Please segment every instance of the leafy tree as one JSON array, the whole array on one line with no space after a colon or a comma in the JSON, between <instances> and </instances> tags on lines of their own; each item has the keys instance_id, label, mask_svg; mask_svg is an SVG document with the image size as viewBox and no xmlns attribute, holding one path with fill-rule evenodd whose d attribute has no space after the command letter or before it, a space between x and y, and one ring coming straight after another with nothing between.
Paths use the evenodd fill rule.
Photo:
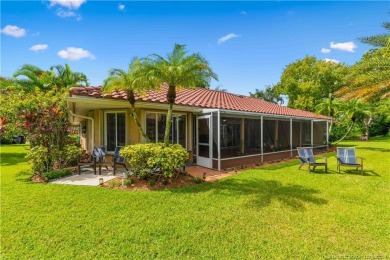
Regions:
<instances>
[{"instance_id":1,"label":"leafy tree","mask_svg":"<svg viewBox=\"0 0 390 260\"><path fill-rule=\"evenodd\" d=\"M278 83L275 87L275 91L280 94L288 95L289 100L288 105L289 107L307 110L314 111L316 106L322 99L327 97L343 86L343 79L348 70L347 67L341 64L319 60L312 56L306 56L304 59L298 60L286 66Z\"/></svg>"},{"instance_id":2,"label":"leafy tree","mask_svg":"<svg viewBox=\"0 0 390 260\"><path fill-rule=\"evenodd\" d=\"M149 138L144 131L136 113L135 106L136 99L135 98L135 92L140 92L145 90L144 86L151 87L148 85L144 85L140 84L140 77L143 75L140 72L141 64L139 60L135 58L129 65L127 71L120 69L111 69L108 76L104 82L104 91L109 93L120 90L126 91L127 95L127 99L131 106L131 114L137 126L140 133L145 139L148 142L150 142Z\"/></svg>"},{"instance_id":3,"label":"leafy tree","mask_svg":"<svg viewBox=\"0 0 390 260\"><path fill-rule=\"evenodd\" d=\"M168 89L167 94L167 99L169 106L166 122L164 141L166 147L169 143L169 136L171 128L173 106L175 102L177 90L183 88L208 87L212 78L217 80L217 76L210 67L208 62L204 57L199 54L194 54L188 55L188 51L185 49L185 45L175 44L173 51L166 56L165 58L157 54L153 54L143 60L143 67L142 72L147 84L155 88L159 88L164 84L166 84Z\"/></svg>"},{"instance_id":4,"label":"leafy tree","mask_svg":"<svg viewBox=\"0 0 390 260\"><path fill-rule=\"evenodd\" d=\"M266 86L265 90L262 90L256 89L254 93L249 93L251 97L262 99L266 101L278 104L283 104L284 102L283 98L278 94L275 87L270 86Z\"/></svg>"}]
</instances>

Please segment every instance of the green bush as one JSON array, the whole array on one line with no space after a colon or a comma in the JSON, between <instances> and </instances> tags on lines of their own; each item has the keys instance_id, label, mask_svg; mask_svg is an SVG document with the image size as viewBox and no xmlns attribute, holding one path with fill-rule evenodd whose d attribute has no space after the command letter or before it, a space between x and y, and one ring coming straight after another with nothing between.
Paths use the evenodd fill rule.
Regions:
<instances>
[{"instance_id":1,"label":"green bush","mask_svg":"<svg viewBox=\"0 0 390 260\"><path fill-rule=\"evenodd\" d=\"M121 181L119 179L115 179L109 182L109 186L112 188L116 188L121 186Z\"/></svg>"},{"instance_id":2,"label":"green bush","mask_svg":"<svg viewBox=\"0 0 390 260\"><path fill-rule=\"evenodd\" d=\"M195 177L190 179L192 180L191 181L198 184L203 182L205 181L201 178Z\"/></svg>"},{"instance_id":3,"label":"green bush","mask_svg":"<svg viewBox=\"0 0 390 260\"><path fill-rule=\"evenodd\" d=\"M140 178L149 178L156 175L162 175L167 178L171 178L175 175L176 169L184 165L188 157L188 153L181 145L177 144L166 146L161 143L148 143L144 144L139 144L127 146L120 150L121 155L125 157L135 175Z\"/></svg>"},{"instance_id":4,"label":"green bush","mask_svg":"<svg viewBox=\"0 0 390 260\"><path fill-rule=\"evenodd\" d=\"M71 175L72 173L73 172L69 169L62 169L64 170L59 170L46 173L44 173L42 174L42 178L46 180L44 181L48 181L50 180L59 178Z\"/></svg>"},{"instance_id":5,"label":"green bush","mask_svg":"<svg viewBox=\"0 0 390 260\"><path fill-rule=\"evenodd\" d=\"M59 168L62 168L69 164L77 159L77 157L81 155L82 151L82 150L79 146L72 144L68 144L61 148L57 147L53 148L51 152L53 159L53 161L57 162L59 164Z\"/></svg>"},{"instance_id":6,"label":"green bush","mask_svg":"<svg viewBox=\"0 0 390 260\"><path fill-rule=\"evenodd\" d=\"M130 185L134 182L130 179L124 179L123 181L123 185L129 187L127 186L132 186Z\"/></svg>"},{"instance_id":7,"label":"green bush","mask_svg":"<svg viewBox=\"0 0 390 260\"><path fill-rule=\"evenodd\" d=\"M41 173L48 170L49 169L48 154L48 150L46 147L40 146L34 146L36 147L31 148L29 153L26 156L30 165L32 173Z\"/></svg>"}]
</instances>

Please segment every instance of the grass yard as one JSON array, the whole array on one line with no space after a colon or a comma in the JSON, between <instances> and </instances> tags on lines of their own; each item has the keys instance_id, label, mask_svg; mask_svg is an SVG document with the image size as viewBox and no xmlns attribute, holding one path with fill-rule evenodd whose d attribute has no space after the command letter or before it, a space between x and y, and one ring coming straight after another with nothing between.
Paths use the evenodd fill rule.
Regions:
<instances>
[{"instance_id":1,"label":"grass yard","mask_svg":"<svg viewBox=\"0 0 390 260\"><path fill-rule=\"evenodd\" d=\"M346 257L351 258L390 257L390 138L363 142L344 142L343 145L357 145L357 155L365 158L365 176L343 167L344 174L336 174L336 158L329 158L329 174L324 174L322 170L310 175L306 169L299 171L297 161L260 169L252 169L214 183L206 183L190 187L159 191L140 191L136 192L106 189L97 187L65 186L50 184L36 184L29 182L28 165L25 161L26 146L1 146L1 257L7 259L46 258L82 259L101 258L114 259L135 258L210 258L214 259L227 258L245 259L272 258L300 258L304 259Z\"/></svg>"}]
</instances>

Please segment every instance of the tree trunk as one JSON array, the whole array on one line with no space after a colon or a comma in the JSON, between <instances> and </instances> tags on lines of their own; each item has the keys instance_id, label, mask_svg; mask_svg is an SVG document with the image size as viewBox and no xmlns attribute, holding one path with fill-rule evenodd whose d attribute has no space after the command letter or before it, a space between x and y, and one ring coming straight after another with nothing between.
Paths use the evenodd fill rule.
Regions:
<instances>
[{"instance_id":1,"label":"tree trunk","mask_svg":"<svg viewBox=\"0 0 390 260\"><path fill-rule=\"evenodd\" d=\"M169 138L170 133L171 129L172 117L173 103L170 103L166 119L166 123L164 139L164 145L167 146L168 146L170 141Z\"/></svg>"},{"instance_id":2,"label":"tree trunk","mask_svg":"<svg viewBox=\"0 0 390 260\"><path fill-rule=\"evenodd\" d=\"M339 143L340 142L345 138L346 138L346 137L351 131L354 125L354 121L352 121L351 125L346 134L339 140L334 143L335 144Z\"/></svg>"},{"instance_id":3,"label":"tree trunk","mask_svg":"<svg viewBox=\"0 0 390 260\"><path fill-rule=\"evenodd\" d=\"M169 104L169 107L166 120L165 134L164 137L164 145L167 146L168 146L170 142L169 137L171 129L172 119L173 114L172 112L176 97L176 86L170 85L169 84L167 95L167 100Z\"/></svg>"},{"instance_id":4,"label":"tree trunk","mask_svg":"<svg viewBox=\"0 0 390 260\"><path fill-rule=\"evenodd\" d=\"M145 142L149 143L150 141L149 137L148 137L144 131L140 122L139 121L137 114L135 110L135 99L133 91L129 91L128 96L128 100L131 106L131 115L133 118L137 126L138 130L143 137L144 137L145 141Z\"/></svg>"}]
</instances>

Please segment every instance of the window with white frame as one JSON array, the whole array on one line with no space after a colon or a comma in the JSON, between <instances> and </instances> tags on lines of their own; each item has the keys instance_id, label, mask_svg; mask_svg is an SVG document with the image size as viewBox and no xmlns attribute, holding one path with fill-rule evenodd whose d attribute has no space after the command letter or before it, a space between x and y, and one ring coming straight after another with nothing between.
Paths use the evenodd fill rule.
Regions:
<instances>
[{"instance_id":1,"label":"window with white frame","mask_svg":"<svg viewBox=\"0 0 390 260\"><path fill-rule=\"evenodd\" d=\"M107 146L107 151L114 151L116 146L124 146L126 143L126 113L124 112L105 112L105 118L104 116L105 122L105 132L104 141L106 148Z\"/></svg>"},{"instance_id":2,"label":"window with white frame","mask_svg":"<svg viewBox=\"0 0 390 260\"><path fill-rule=\"evenodd\" d=\"M149 112L151 113L146 113L146 133L149 138L151 142L163 142L164 140L166 120L166 114L153 112ZM172 118L172 122L170 134L170 143L180 144L186 148L186 115L174 114Z\"/></svg>"}]
</instances>

